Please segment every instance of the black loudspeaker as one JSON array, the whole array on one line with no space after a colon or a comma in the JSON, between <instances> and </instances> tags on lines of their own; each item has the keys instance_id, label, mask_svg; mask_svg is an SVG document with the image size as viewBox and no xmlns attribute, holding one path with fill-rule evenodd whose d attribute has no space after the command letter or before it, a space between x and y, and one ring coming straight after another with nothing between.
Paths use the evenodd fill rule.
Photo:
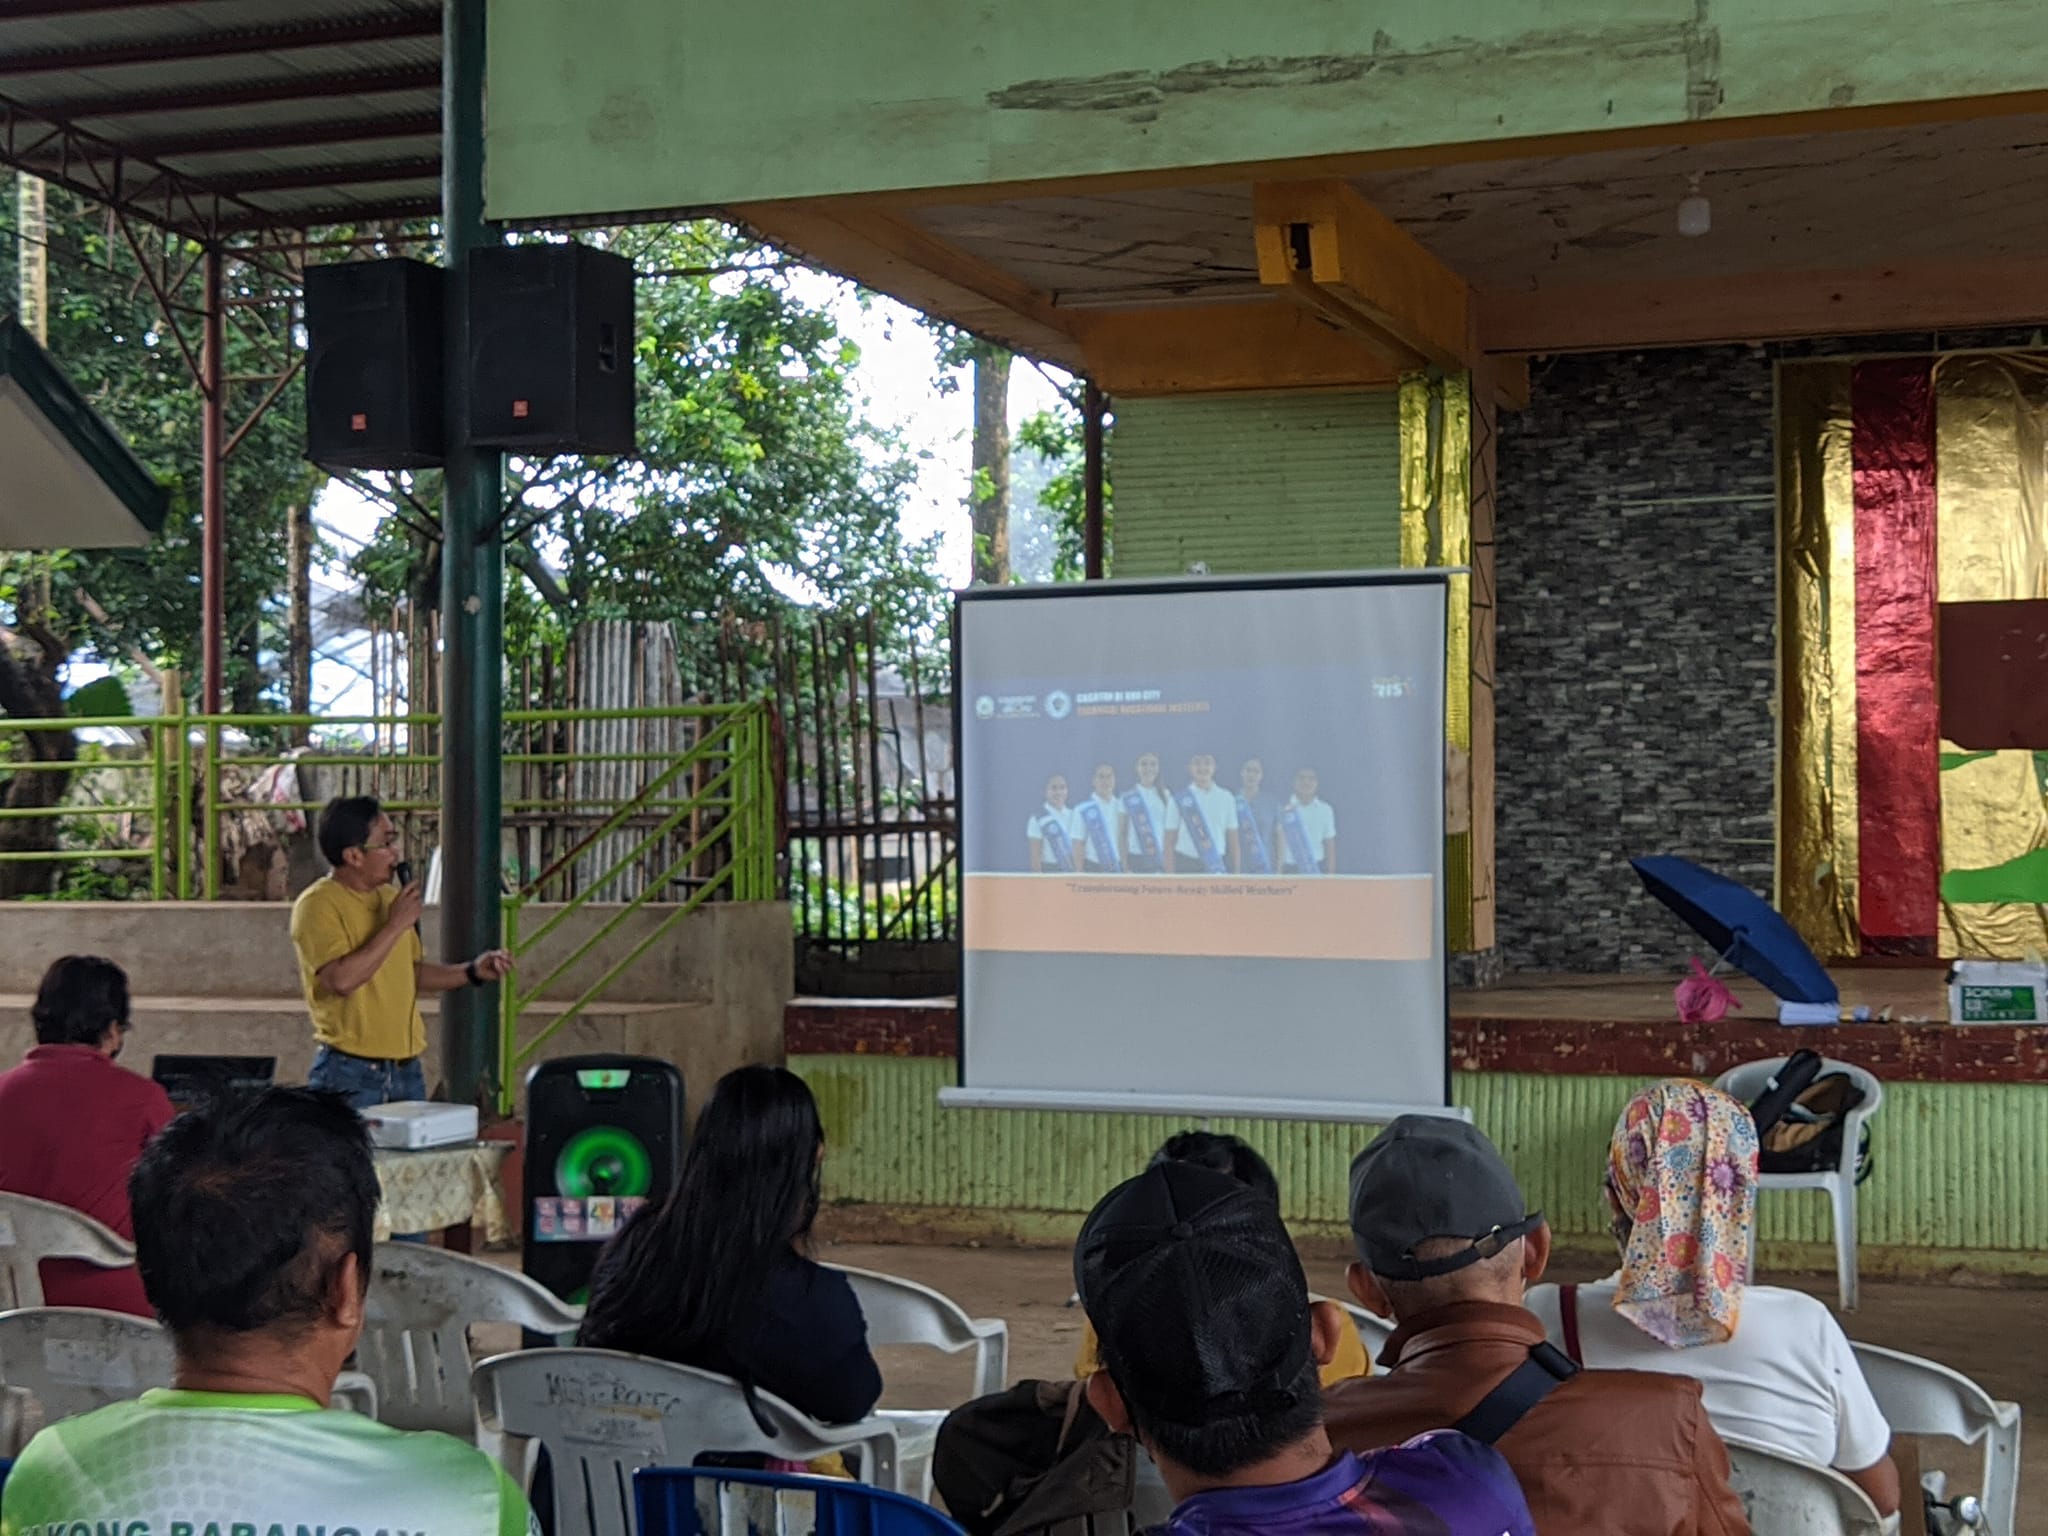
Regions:
<instances>
[{"instance_id":1,"label":"black loudspeaker","mask_svg":"<svg viewBox=\"0 0 2048 1536\"><path fill-rule=\"evenodd\" d=\"M544 1061L528 1073L526 1142L523 1167L524 1225L522 1264L527 1274L565 1300L582 1303L599 1250L643 1203L662 1201L676 1185L682 1167L684 1086L680 1072L668 1061L623 1055L595 1055Z\"/></svg>"},{"instance_id":2,"label":"black loudspeaker","mask_svg":"<svg viewBox=\"0 0 2048 1536\"><path fill-rule=\"evenodd\" d=\"M306 370L307 455L313 462L368 469L406 469L440 465L445 445L444 270L405 257L309 267L303 276L308 347Z\"/></svg>"},{"instance_id":3,"label":"black loudspeaker","mask_svg":"<svg viewBox=\"0 0 2048 1536\"><path fill-rule=\"evenodd\" d=\"M624 454L634 449L633 270L627 259L579 243L481 247L470 255L470 441L531 456L556 453Z\"/></svg>"}]
</instances>

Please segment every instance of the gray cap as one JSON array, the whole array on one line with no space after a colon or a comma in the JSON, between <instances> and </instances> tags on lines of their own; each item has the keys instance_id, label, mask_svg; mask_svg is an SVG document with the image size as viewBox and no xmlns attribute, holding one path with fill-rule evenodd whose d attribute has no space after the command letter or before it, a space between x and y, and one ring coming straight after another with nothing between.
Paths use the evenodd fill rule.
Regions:
<instances>
[{"instance_id":1,"label":"gray cap","mask_svg":"<svg viewBox=\"0 0 2048 1536\"><path fill-rule=\"evenodd\" d=\"M1416 1280L1457 1271L1494 1254L1541 1223L1541 1212L1527 1212L1519 1186L1494 1145L1475 1127L1459 1119L1406 1114L1396 1119L1353 1161L1350 1176L1350 1220L1360 1257L1374 1275L1397 1280ZM1416 1258L1414 1250L1429 1239L1466 1238L1472 1246L1427 1261Z\"/></svg>"}]
</instances>

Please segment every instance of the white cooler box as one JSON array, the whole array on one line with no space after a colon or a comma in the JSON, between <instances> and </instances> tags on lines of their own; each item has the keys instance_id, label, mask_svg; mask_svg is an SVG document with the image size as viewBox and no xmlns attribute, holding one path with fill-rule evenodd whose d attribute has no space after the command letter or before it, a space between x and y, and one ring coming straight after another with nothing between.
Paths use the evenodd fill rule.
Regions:
<instances>
[{"instance_id":1,"label":"white cooler box","mask_svg":"<svg viewBox=\"0 0 2048 1536\"><path fill-rule=\"evenodd\" d=\"M417 1150L474 1142L479 1134L479 1115L476 1106L419 1101L407 1101L374 1105L363 1111L373 1145L383 1148Z\"/></svg>"},{"instance_id":2,"label":"white cooler box","mask_svg":"<svg viewBox=\"0 0 2048 1536\"><path fill-rule=\"evenodd\" d=\"M2048 1023L2048 966L2039 963L1976 961L1957 961L1949 975L1950 1021L1954 1024Z\"/></svg>"}]
</instances>

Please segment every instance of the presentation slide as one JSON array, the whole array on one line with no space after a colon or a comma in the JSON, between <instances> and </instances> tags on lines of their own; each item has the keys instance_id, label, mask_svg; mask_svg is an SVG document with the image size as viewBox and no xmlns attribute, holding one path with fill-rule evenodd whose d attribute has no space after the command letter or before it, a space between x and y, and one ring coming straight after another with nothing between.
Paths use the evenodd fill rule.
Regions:
<instances>
[{"instance_id":1,"label":"presentation slide","mask_svg":"<svg viewBox=\"0 0 2048 1536\"><path fill-rule=\"evenodd\" d=\"M963 592L957 615L963 892L962 1089L1043 1102L1113 1093L1200 1107L1213 1103L1443 1107L1447 1088L1442 911L1445 601L1440 572L1237 581L1200 580Z\"/></svg>"}]
</instances>

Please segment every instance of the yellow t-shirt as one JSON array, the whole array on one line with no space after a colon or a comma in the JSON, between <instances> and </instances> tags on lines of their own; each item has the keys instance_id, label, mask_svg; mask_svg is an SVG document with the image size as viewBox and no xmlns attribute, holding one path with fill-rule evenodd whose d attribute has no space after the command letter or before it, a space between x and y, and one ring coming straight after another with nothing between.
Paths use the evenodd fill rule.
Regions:
<instances>
[{"instance_id":1,"label":"yellow t-shirt","mask_svg":"<svg viewBox=\"0 0 2048 1536\"><path fill-rule=\"evenodd\" d=\"M1320 1368L1320 1383L1326 1388L1343 1381L1371 1375L1373 1368L1355 1320L1347 1312L1343 1319L1343 1327L1332 1361ZM1085 1379L1101 1369L1098 1338L1092 1325L1084 1320L1084 1331L1075 1364L1075 1377Z\"/></svg>"},{"instance_id":2,"label":"yellow t-shirt","mask_svg":"<svg viewBox=\"0 0 2048 1536\"><path fill-rule=\"evenodd\" d=\"M418 1006L415 967L424 955L417 930L406 933L369 981L352 993L341 997L316 980L320 968L357 950L370 941L384 924L400 890L393 884L363 894L352 890L328 875L305 890L293 904L291 934L301 974L302 991L312 1017L317 1040L347 1054L376 1059L410 1059L425 1049L425 1026Z\"/></svg>"}]
</instances>

